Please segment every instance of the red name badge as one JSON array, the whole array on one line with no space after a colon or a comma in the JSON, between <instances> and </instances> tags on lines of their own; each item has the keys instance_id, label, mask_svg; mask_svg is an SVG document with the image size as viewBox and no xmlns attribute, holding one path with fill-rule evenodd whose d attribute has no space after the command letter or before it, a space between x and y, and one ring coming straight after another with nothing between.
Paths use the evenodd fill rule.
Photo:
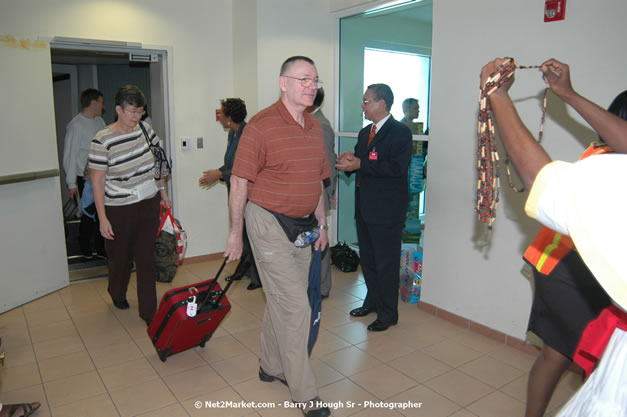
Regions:
<instances>
[{"instance_id":1,"label":"red name badge","mask_svg":"<svg viewBox=\"0 0 627 417\"><path fill-rule=\"evenodd\" d=\"M377 160L378 154L378 153L374 151L370 151L372 152L369 152L369 160Z\"/></svg>"}]
</instances>

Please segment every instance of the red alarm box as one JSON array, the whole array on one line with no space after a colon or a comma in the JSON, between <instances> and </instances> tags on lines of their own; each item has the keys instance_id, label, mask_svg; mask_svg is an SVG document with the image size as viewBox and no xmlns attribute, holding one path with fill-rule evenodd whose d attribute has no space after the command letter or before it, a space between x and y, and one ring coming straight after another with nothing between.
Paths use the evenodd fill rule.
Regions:
<instances>
[{"instance_id":1,"label":"red alarm box","mask_svg":"<svg viewBox=\"0 0 627 417\"><path fill-rule=\"evenodd\" d=\"M550 22L564 20L565 16L565 6L566 0L545 0L544 18L544 22Z\"/></svg>"}]
</instances>

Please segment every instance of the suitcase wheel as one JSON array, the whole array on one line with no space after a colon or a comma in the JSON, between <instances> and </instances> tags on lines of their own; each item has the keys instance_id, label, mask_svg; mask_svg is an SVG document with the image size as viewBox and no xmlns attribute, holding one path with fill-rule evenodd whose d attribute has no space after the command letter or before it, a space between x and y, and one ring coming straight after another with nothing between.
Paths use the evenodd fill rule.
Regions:
<instances>
[{"instance_id":1,"label":"suitcase wheel","mask_svg":"<svg viewBox=\"0 0 627 417\"><path fill-rule=\"evenodd\" d=\"M200 347L203 348L205 347L207 341L211 338L213 333L209 333L199 344Z\"/></svg>"},{"instance_id":2,"label":"suitcase wheel","mask_svg":"<svg viewBox=\"0 0 627 417\"><path fill-rule=\"evenodd\" d=\"M165 362L171 351L171 347L167 347L164 351L159 351L159 357L162 362Z\"/></svg>"}]
</instances>

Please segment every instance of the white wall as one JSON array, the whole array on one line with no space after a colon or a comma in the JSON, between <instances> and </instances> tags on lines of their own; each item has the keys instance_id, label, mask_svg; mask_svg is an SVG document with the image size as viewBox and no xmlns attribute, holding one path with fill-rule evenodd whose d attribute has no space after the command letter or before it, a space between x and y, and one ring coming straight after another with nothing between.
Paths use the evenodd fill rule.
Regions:
<instances>
[{"instance_id":1,"label":"white wall","mask_svg":"<svg viewBox=\"0 0 627 417\"><path fill-rule=\"evenodd\" d=\"M199 188L196 182L204 169L220 167L227 135L215 120L215 108L219 107L219 99L233 95L233 61L231 0L173 2L164 0L100 1L59 0L54 2L43 0L25 0L18 2L3 0L0 26L3 35L12 35L19 39L51 38L55 36L139 42L145 45L169 48L170 103L174 163L175 211L188 231L189 246L187 256L221 252L224 248L228 225L225 187L219 185L208 191ZM205 138L205 149L182 152L179 145L181 136L195 139L198 135ZM12 104L6 99L0 106Z\"/></svg>"},{"instance_id":2,"label":"white wall","mask_svg":"<svg viewBox=\"0 0 627 417\"><path fill-rule=\"evenodd\" d=\"M475 220L474 207L476 176L476 126L479 73L483 64L496 57L512 56L521 64L539 64L552 56L570 64L574 88L606 108L615 95L627 87L624 69L627 65L623 42L626 37L627 3L621 0L606 0L601 8L598 2L568 2L565 22L543 23L543 2L522 2L515 0L477 0L470 2L435 0L434 4L433 65L431 121L424 262L423 300L427 302L513 336L524 338L532 294L531 284L521 273L521 255L539 227L523 215L522 206L526 195L517 195L508 189L502 168L502 198L493 232L488 241ZM557 159L574 160L595 135L583 125L583 121L554 96L550 96L543 143L550 154ZM537 134L541 111L540 95L544 86L539 73L534 70L519 70L511 93L522 117L533 133Z\"/></svg>"}]
</instances>

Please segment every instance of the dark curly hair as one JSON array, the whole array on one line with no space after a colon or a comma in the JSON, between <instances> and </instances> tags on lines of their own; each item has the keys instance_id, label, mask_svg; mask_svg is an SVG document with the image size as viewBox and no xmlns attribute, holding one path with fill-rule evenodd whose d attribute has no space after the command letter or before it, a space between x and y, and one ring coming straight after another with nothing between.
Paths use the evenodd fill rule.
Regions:
<instances>
[{"instance_id":1,"label":"dark curly hair","mask_svg":"<svg viewBox=\"0 0 627 417\"><path fill-rule=\"evenodd\" d=\"M245 102L239 98L229 98L221 100L221 104L223 111L223 115L226 117L230 117L234 123L238 124L245 120L247 113Z\"/></svg>"}]
</instances>

